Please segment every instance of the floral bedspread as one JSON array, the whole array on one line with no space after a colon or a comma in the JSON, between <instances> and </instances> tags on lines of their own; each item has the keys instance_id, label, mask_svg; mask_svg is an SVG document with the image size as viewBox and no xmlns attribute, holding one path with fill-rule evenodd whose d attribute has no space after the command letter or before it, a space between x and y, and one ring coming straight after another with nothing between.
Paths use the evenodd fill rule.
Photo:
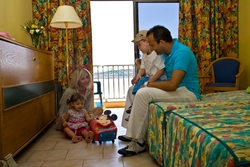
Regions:
<instances>
[{"instance_id":1,"label":"floral bedspread","mask_svg":"<svg viewBox=\"0 0 250 167\"><path fill-rule=\"evenodd\" d=\"M226 92L203 95L201 101L194 103L169 103L159 102L150 104L149 115L148 141L150 153L161 166L171 167L172 166L212 166L216 167L223 166L241 166L250 164L250 123L250 94L245 93L245 91L234 91L232 92Z\"/></svg>"}]
</instances>

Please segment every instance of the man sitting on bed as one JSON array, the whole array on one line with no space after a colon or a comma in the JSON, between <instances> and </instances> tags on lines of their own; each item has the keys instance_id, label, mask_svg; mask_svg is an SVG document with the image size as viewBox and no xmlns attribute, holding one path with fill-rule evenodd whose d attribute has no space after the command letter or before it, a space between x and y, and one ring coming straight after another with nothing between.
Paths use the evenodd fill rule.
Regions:
<instances>
[{"instance_id":1,"label":"man sitting on bed","mask_svg":"<svg viewBox=\"0 0 250 167\"><path fill-rule=\"evenodd\" d=\"M198 73L197 62L195 57L191 49L181 43L176 39L172 39L170 31L166 28L162 26L155 26L147 32L147 39L150 46L158 55L164 54L165 58L165 69L168 80L156 82L146 82L143 87L144 88L139 89L137 93L134 98L133 105L127 130L126 137L129 137L131 140L127 147L118 150L118 153L124 156L131 156L146 151L146 145L144 139L145 138L148 126L148 108L150 102L192 102L200 100L200 89L198 77Z\"/></svg>"}]
</instances>

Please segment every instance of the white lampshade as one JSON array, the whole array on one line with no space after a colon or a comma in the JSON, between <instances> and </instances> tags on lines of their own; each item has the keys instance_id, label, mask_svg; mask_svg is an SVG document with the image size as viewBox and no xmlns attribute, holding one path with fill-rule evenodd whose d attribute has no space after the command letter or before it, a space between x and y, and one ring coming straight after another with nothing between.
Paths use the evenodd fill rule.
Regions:
<instances>
[{"instance_id":1,"label":"white lampshade","mask_svg":"<svg viewBox=\"0 0 250 167\"><path fill-rule=\"evenodd\" d=\"M66 24L64 23L68 23L67 25L69 29L72 28L77 28L82 26L82 23L75 10L72 6L64 5L63 6L59 6L55 14L52 19L51 23L50 24L51 27L60 28L66 28Z\"/></svg>"}]
</instances>

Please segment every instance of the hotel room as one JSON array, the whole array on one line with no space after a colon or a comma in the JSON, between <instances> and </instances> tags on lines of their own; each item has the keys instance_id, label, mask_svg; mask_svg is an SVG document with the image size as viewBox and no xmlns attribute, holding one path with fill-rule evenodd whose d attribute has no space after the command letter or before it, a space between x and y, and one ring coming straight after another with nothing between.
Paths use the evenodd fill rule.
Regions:
<instances>
[{"instance_id":1,"label":"hotel room","mask_svg":"<svg viewBox=\"0 0 250 167\"><path fill-rule=\"evenodd\" d=\"M6 32L16 40L0 37L0 83L1 87L0 142L0 161L11 152L19 167L72 166L72 165L81 167L86 166L119 166L123 167L148 166L188 166L246 166L250 164L247 145L250 137L247 121L249 117L248 111L250 110L249 95L245 91L250 84L250 68L247 64L250 60L250 20L248 16L250 1L246 0L238 0L238 32L237 37L238 47L234 56L239 58L244 65L244 69L240 78L240 84L239 91L204 94L202 100L194 104L186 103L150 103L150 117L147 139L149 146L149 151L134 157L122 157L116 152L128 143L115 140L114 144L110 142L106 142L101 145L90 143L73 144L64 138L63 134L55 130L54 121L56 116L55 107L54 80L60 81L59 75L62 65L60 59L61 48L57 46L57 50L52 50L53 40L57 41L58 31L51 29L51 41L43 39L40 49L33 49L31 40L27 40L27 36L21 27L27 20L38 19L44 15L36 12L50 9L54 14L57 8L33 8L39 1L3 0L0 3L0 32ZM87 63L81 66L93 70L91 56L79 56L77 61ZM120 126L122 120L118 118L116 122L118 129L118 135L125 134L125 129ZM68 77L65 67L62 82L63 88L67 87ZM123 108L111 110L121 118L122 116ZM85 22L83 31L88 32L90 29ZM51 1L50 7L57 6L59 2ZM83 54L87 55L91 50L82 49ZM39 89L38 93L32 95L32 89ZM86 34L85 38L90 39L91 34ZM223 120L232 120L227 125ZM220 129L227 129L224 135ZM75 32L81 36L81 31ZM73 38L71 33L68 38ZM72 50L71 45L68 50ZM243 134L235 133L239 131ZM202 121L205 117L206 122ZM214 121L214 124L208 124ZM22 64L26 64L25 68Z\"/></svg>"}]
</instances>

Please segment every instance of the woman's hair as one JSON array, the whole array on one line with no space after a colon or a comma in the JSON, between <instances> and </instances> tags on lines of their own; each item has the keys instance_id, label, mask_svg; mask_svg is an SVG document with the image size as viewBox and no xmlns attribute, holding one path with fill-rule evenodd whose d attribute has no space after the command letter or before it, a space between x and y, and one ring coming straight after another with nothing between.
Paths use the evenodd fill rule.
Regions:
<instances>
[{"instance_id":1,"label":"woman's hair","mask_svg":"<svg viewBox=\"0 0 250 167\"><path fill-rule=\"evenodd\" d=\"M69 104L73 102L77 102L75 101L80 100L84 102L85 98L79 93L75 93L68 99L67 100L67 104Z\"/></svg>"},{"instance_id":2,"label":"woman's hair","mask_svg":"<svg viewBox=\"0 0 250 167\"><path fill-rule=\"evenodd\" d=\"M86 69L84 68L80 68L82 69L77 69L73 72L71 81L70 86L72 89L79 90L78 87L79 89L78 81L82 79L84 75L85 74L87 73L88 74L90 79L90 84L89 82L88 88L91 88L92 86L92 76L90 72Z\"/></svg>"},{"instance_id":3,"label":"woman's hair","mask_svg":"<svg viewBox=\"0 0 250 167\"><path fill-rule=\"evenodd\" d=\"M153 34L153 36L155 40L157 43L158 45L160 41L160 40L164 40L166 42L171 42L173 41L170 31L166 28L163 26L157 25L153 27L147 32L147 36L150 36L148 35Z\"/></svg>"}]
</instances>

